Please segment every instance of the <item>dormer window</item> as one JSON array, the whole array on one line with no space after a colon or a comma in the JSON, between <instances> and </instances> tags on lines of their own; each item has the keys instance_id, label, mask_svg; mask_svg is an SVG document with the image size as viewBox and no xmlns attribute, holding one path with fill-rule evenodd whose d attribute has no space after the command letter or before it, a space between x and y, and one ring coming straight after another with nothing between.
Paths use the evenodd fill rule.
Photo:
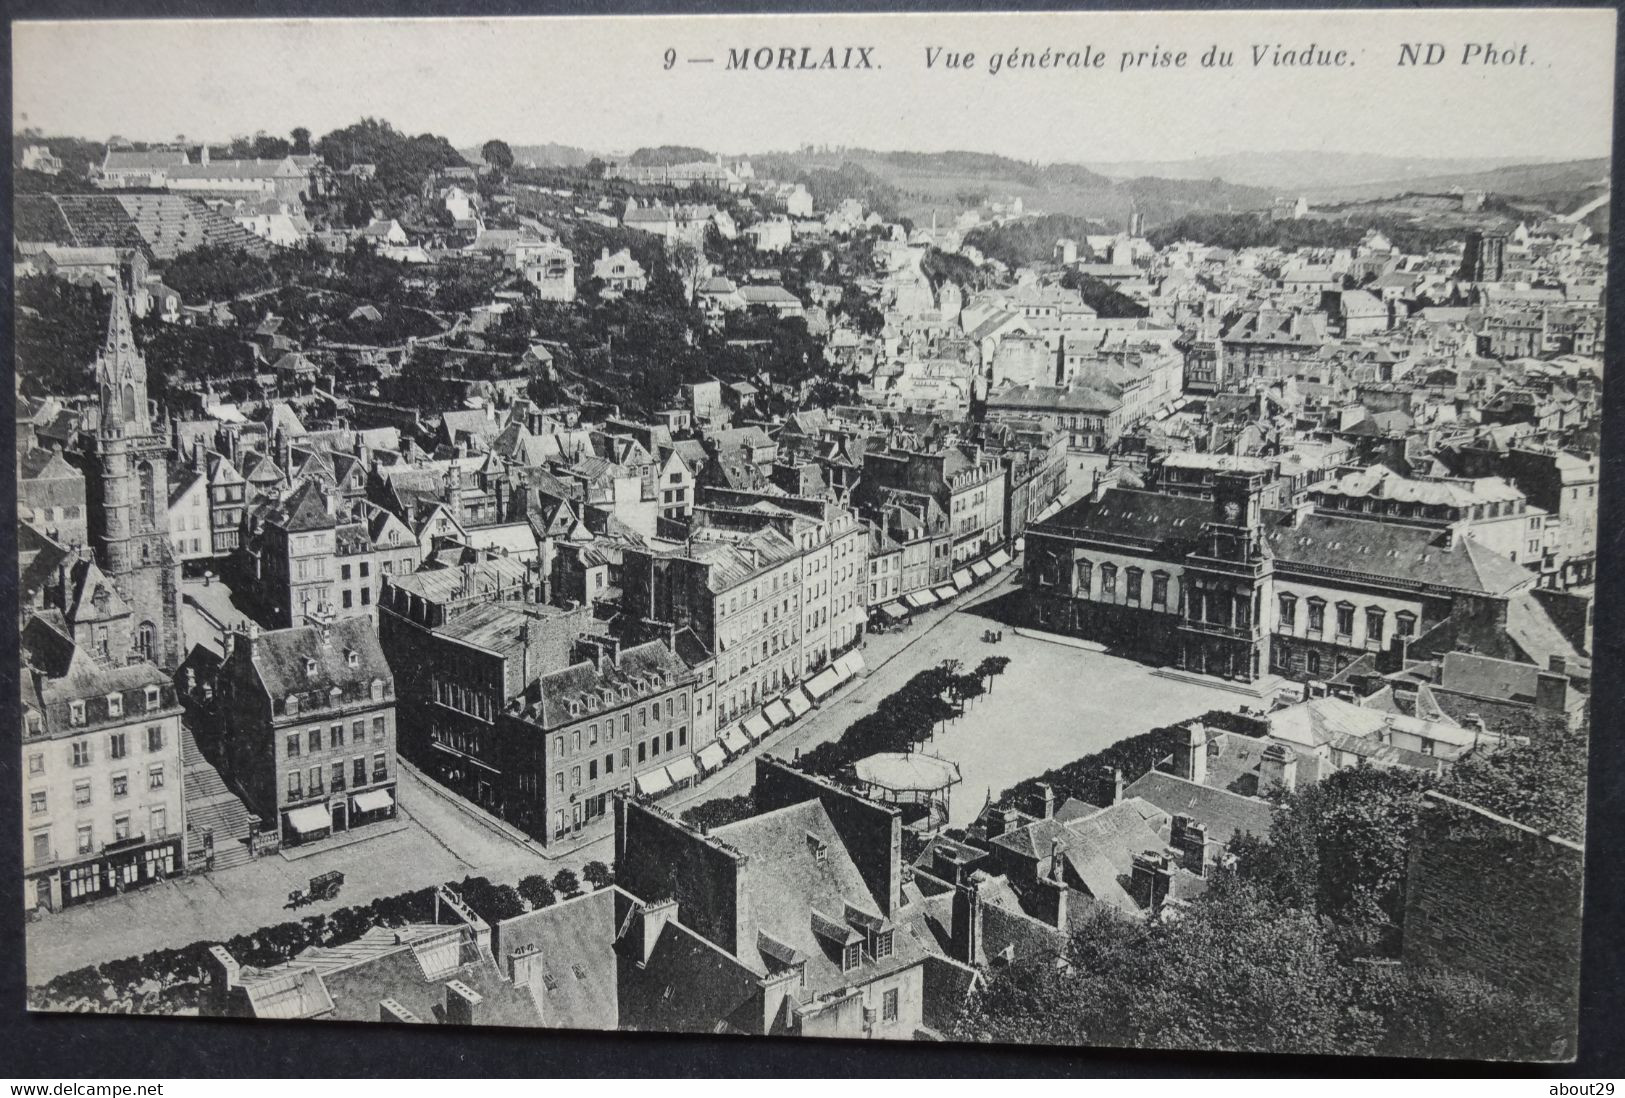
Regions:
<instances>
[{"instance_id":1,"label":"dormer window","mask_svg":"<svg viewBox=\"0 0 1625 1098\"><path fill-rule=\"evenodd\" d=\"M382 700L384 695L384 685L382 680L376 678L371 681L370 688L370 696L374 701Z\"/></svg>"},{"instance_id":2,"label":"dormer window","mask_svg":"<svg viewBox=\"0 0 1625 1098\"><path fill-rule=\"evenodd\" d=\"M331 687L328 693L328 698L330 707L335 708L339 707L342 701L342 689L336 685Z\"/></svg>"},{"instance_id":3,"label":"dormer window","mask_svg":"<svg viewBox=\"0 0 1625 1098\"><path fill-rule=\"evenodd\" d=\"M572 716L580 716L582 709L580 702L575 699L571 699L568 703L568 707L569 711Z\"/></svg>"},{"instance_id":4,"label":"dormer window","mask_svg":"<svg viewBox=\"0 0 1625 1098\"><path fill-rule=\"evenodd\" d=\"M317 662L314 658L307 657L304 662L305 673L307 678L311 678L315 677L317 669Z\"/></svg>"},{"instance_id":5,"label":"dormer window","mask_svg":"<svg viewBox=\"0 0 1625 1098\"><path fill-rule=\"evenodd\" d=\"M86 720L85 711L85 703L81 700L74 700L70 702L69 722L73 726L80 726L84 725Z\"/></svg>"},{"instance_id":6,"label":"dormer window","mask_svg":"<svg viewBox=\"0 0 1625 1098\"><path fill-rule=\"evenodd\" d=\"M345 658L347 666L351 668L355 668L359 666L359 653L352 649L345 649Z\"/></svg>"},{"instance_id":7,"label":"dormer window","mask_svg":"<svg viewBox=\"0 0 1625 1098\"><path fill-rule=\"evenodd\" d=\"M147 711L153 711L160 707L160 689L156 686L150 686L146 688L145 697L145 705Z\"/></svg>"},{"instance_id":8,"label":"dormer window","mask_svg":"<svg viewBox=\"0 0 1625 1098\"><path fill-rule=\"evenodd\" d=\"M123 699L121 694L114 693L106 696L107 711L110 718L123 716Z\"/></svg>"},{"instance_id":9,"label":"dormer window","mask_svg":"<svg viewBox=\"0 0 1625 1098\"><path fill-rule=\"evenodd\" d=\"M879 961L892 955L894 930L888 929L874 934L872 941L872 950L874 958Z\"/></svg>"},{"instance_id":10,"label":"dormer window","mask_svg":"<svg viewBox=\"0 0 1625 1098\"><path fill-rule=\"evenodd\" d=\"M860 968L862 961L862 941L854 941L845 945L842 954L842 972L849 972Z\"/></svg>"},{"instance_id":11,"label":"dormer window","mask_svg":"<svg viewBox=\"0 0 1625 1098\"><path fill-rule=\"evenodd\" d=\"M297 695L289 695L285 701L285 713L290 716L298 715L300 709L299 700Z\"/></svg>"}]
</instances>

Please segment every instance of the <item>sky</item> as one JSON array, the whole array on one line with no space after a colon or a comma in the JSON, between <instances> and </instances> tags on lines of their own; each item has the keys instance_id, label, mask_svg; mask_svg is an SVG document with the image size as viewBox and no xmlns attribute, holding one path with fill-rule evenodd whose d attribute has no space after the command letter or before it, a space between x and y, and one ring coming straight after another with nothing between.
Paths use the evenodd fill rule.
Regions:
<instances>
[{"instance_id":1,"label":"sky","mask_svg":"<svg viewBox=\"0 0 1625 1098\"><path fill-rule=\"evenodd\" d=\"M689 144L733 155L824 144L923 151L967 149L1041 161L1165 160L1248 151L1319 150L1425 157L1558 158L1607 155L1611 144L1615 15L1611 9L1288 12L556 17L514 19L20 22L13 25L13 125L96 139L212 140L303 126L318 135L368 115L407 132L443 134L464 148L497 136L514 145L554 142L601 151L628 151L644 144ZM854 46L868 47L875 69L789 71L728 68L729 51L778 59L784 47L834 48L839 60ZM1098 50L1104 66L989 70L991 51L1026 50L1038 61L1045 48L1081 57ZM1274 66L1267 60L1274 46L1344 53L1342 66ZM1433 66L1398 64L1402 43L1436 43L1446 59ZM1234 56L1233 68L1203 67L1201 59L1213 46ZM1510 61L1486 66L1483 48L1463 63L1475 43ZM974 67L947 68L948 56L975 53ZM1184 67L1154 62L1184 51ZM1253 47L1264 47L1265 63L1254 67Z\"/></svg>"}]
</instances>

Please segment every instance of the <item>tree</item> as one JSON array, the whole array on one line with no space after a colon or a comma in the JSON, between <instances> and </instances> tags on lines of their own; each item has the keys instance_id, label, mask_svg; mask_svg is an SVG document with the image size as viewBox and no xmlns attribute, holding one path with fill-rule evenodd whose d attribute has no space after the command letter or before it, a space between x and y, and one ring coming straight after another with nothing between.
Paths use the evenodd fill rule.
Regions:
<instances>
[{"instance_id":1,"label":"tree","mask_svg":"<svg viewBox=\"0 0 1625 1098\"><path fill-rule=\"evenodd\" d=\"M980 661L976 669L976 674L981 678L987 680L987 692L992 693L992 679L1004 673L1011 661L1009 657L995 655L986 657Z\"/></svg>"},{"instance_id":2,"label":"tree","mask_svg":"<svg viewBox=\"0 0 1625 1098\"><path fill-rule=\"evenodd\" d=\"M672 270L682 284L685 301L691 304L694 299L700 277L706 269L708 265L703 251L688 240L678 240L668 247L668 259Z\"/></svg>"},{"instance_id":3,"label":"tree","mask_svg":"<svg viewBox=\"0 0 1625 1098\"><path fill-rule=\"evenodd\" d=\"M590 887L596 890L607 887L613 883L614 877L612 870L603 861L593 860L583 865L582 877Z\"/></svg>"},{"instance_id":4,"label":"tree","mask_svg":"<svg viewBox=\"0 0 1625 1098\"><path fill-rule=\"evenodd\" d=\"M1444 792L1534 828L1584 842L1589 736L1589 721L1571 728L1562 717L1529 716L1517 725L1500 731L1526 735L1529 744L1509 746L1496 751L1476 750L1455 764L1442 788Z\"/></svg>"},{"instance_id":5,"label":"tree","mask_svg":"<svg viewBox=\"0 0 1625 1098\"><path fill-rule=\"evenodd\" d=\"M506 173L511 170L514 164L514 157L510 147L506 142L499 139L490 139L482 146L481 155L484 162L501 172Z\"/></svg>"},{"instance_id":6,"label":"tree","mask_svg":"<svg viewBox=\"0 0 1625 1098\"><path fill-rule=\"evenodd\" d=\"M579 880L574 872L568 869L562 869L552 879L553 888L559 895L566 898L580 894L581 890Z\"/></svg>"},{"instance_id":7,"label":"tree","mask_svg":"<svg viewBox=\"0 0 1625 1098\"><path fill-rule=\"evenodd\" d=\"M1393 932L1402 924L1409 837L1419 818L1421 793L1430 782L1416 771L1362 766L1337 771L1318 783L1284 796L1268 837L1234 846L1244 875L1267 888L1279 902L1323 916L1352 929L1373 945L1392 945Z\"/></svg>"},{"instance_id":8,"label":"tree","mask_svg":"<svg viewBox=\"0 0 1625 1098\"><path fill-rule=\"evenodd\" d=\"M532 910L538 910L556 902L556 895L546 878L539 874L533 874L520 879L517 888L518 893L530 906Z\"/></svg>"},{"instance_id":9,"label":"tree","mask_svg":"<svg viewBox=\"0 0 1625 1098\"><path fill-rule=\"evenodd\" d=\"M308 155L311 151L311 133L309 129L304 127L295 127L290 133L292 144L292 152L297 155Z\"/></svg>"},{"instance_id":10,"label":"tree","mask_svg":"<svg viewBox=\"0 0 1625 1098\"><path fill-rule=\"evenodd\" d=\"M684 810L681 815L682 822L704 832L757 814L753 790L731 797L717 797Z\"/></svg>"},{"instance_id":11,"label":"tree","mask_svg":"<svg viewBox=\"0 0 1625 1098\"><path fill-rule=\"evenodd\" d=\"M971 998L954 1035L979 1040L1342 1054L1372 1051L1380 1037L1380 1020L1362 1008L1353 971L1339 960L1335 942L1315 916L1277 904L1266 891L1222 872L1177 920L1143 923L1102 908L1072 939L1062 956L1035 954L990 974L986 987Z\"/></svg>"}]
</instances>

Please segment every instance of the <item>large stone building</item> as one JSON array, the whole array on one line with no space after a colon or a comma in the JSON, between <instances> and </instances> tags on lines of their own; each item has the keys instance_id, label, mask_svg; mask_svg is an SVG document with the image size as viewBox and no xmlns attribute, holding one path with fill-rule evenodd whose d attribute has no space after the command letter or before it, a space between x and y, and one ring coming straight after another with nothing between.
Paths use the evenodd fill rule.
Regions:
<instances>
[{"instance_id":1,"label":"large stone building","mask_svg":"<svg viewBox=\"0 0 1625 1098\"><path fill-rule=\"evenodd\" d=\"M67 639L44 618L34 618L24 630L25 661L21 676L21 751L23 766L23 808L25 907L53 909L152 883L185 872L187 861L181 745L181 710L168 677L149 661L130 662L130 636L124 628L110 632L107 651ZM83 602L112 612L122 605L93 564L80 562L70 583L74 605Z\"/></svg>"},{"instance_id":2,"label":"large stone building","mask_svg":"<svg viewBox=\"0 0 1625 1098\"><path fill-rule=\"evenodd\" d=\"M314 624L265 632L255 626L227 635L228 649L217 680L218 712L228 715L220 727L209 731L224 778L285 845L309 842L395 818L396 812L396 701L394 680L370 621L354 618L335 621L320 612Z\"/></svg>"},{"instance_id":3,"label":"large stone building","mask_svg":"<svg viewBox=\"0 0 1625 1098\"><path fill-rule=\"evenodd\" d=\"M1260 504L1267 474L1239 471L1216 474L1211 500L1105 487L1027 531L1026 582L1033 619L1039 627L1088 637L1187 670L1251 681L1272 673L1300 679L1330 678L1368 653L1393 653L1444 621L1504 618L1507 599L1534 586L1536 575L1482 544L1458 525L1433 528L1299 506L1290 511L1269 511Z\"/></svg>"}]
</instances>

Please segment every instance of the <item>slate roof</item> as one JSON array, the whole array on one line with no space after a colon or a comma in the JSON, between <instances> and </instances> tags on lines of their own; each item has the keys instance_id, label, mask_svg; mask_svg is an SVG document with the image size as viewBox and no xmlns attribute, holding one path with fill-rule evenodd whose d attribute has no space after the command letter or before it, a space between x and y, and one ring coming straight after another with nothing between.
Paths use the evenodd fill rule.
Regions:
<instances>
[{"instance_id":1,"label":"slate roof","mask_svg":"<svg viewBox=\"0 0 1625 1098\"><path fill-rule=\"evenodd\" d=\"M1209 840L1227 844L1242 834L1249 833L1262 837L1268 835L1275 810L1269 802L1232 793L1226 790L1198 784L1162 771L1152 770L1132 783L1124 791L1125 798L1136 797L1141 798L1172 816L1185 815L1207 826Z\"/></svg>"},{"instance_id":2,"label":"slate roof","mask_svg":"<svg viewBox=\"0 0 1625 1098\"><path fill-rule=\"evenodd\" d=\"M619 1026L618 961L615 943L620 922L616 909L630 905L630 897L611 886L504 921L495 928L493 950L501 967L516 949L531 946L539 947L543 972L527 990L539 1002L545 1024L550 1028L606 1030Z\"/></svg>"},{"instance_id":3,"label":"slate roof","mask_svg":"<svg viewBox=\"0 0 1625 1098\"><path fill-rule=\"evenodd\" d=\"M1287 517L1277 514L1265 524L1264 533L1279 568L1295 566L1369 575L1389 583L1420 584L1505 596L1533 585L1534 574L1484 546L1470 535L1453 539L1449 545L1444 545L1445 535L1438 530L1315 512L1304 517L1295 528Z\"/></svg>"},{"instance_id":4,"label":"slate roof","mask_svg":"<svg viewBox=\"0 0 1625 1098\"><path fill-rule=\"evenodd\" d=\"M393 677L371 622L365 618L340 618L330 625L330 640L324 644L316 626L299 626L263 632L247 646L252 655L252 663L269 698L278 701L292 695L315 696L324 708L330 691L336 687L347 700L370 697L370 684L376 678L392 689ZM355 668L348 665L347 652L355 652L358 658Z\"/></svg>"}]
</instances>

